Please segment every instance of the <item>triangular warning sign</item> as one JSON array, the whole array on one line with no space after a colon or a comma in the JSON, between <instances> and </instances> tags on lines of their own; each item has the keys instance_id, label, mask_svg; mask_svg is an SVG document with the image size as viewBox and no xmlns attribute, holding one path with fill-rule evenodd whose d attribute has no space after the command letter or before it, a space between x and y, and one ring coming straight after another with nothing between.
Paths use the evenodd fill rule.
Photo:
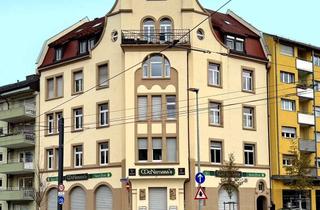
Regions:
<instances>
[{"instance_id":1,"label":"triangular warning sign","mask_svg":"<svg viewBox=\"0 0 320 210\"><path fill-rule=\"evenodd\" d=\"M198 190L196 194L194 199L197 200L204 200L208 199L206 194L205 193L204 189L202 187L198 187Z\"/></svg>"}]
</instances>

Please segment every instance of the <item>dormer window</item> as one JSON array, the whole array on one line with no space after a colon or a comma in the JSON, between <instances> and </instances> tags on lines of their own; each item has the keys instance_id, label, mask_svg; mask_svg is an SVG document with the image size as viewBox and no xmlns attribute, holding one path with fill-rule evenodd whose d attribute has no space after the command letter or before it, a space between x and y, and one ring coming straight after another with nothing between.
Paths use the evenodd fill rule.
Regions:
<instances>
[{"instance_id":1,"label":"dormer window","mask_svg":"<svg viewBox=\"0 0 320 210\"><path fill-rule=\"evenodd\" d=\"M85 54L89 51L88 50L94 49L93 48L95 44L95 38L90 38L92 39L84 40L80 41L79 46L79 53L81 54Z\"/></svg>"},{"instance_id":2,"label":"dormer window","mask_svg":"<svg viewBox=\"0 0 320 210\"><path fill-rule=\"evenodd\" d=\"M87 52L87 40L82 40L84 41L80 41L80 54L88 53Z\"/></svg>"},{"instance_id":3,"label":"dormer window","mask_svg":"<svg viewBox=\"0 0 320 210\"><path fill-rule=\"evenodd\" d=\"M239 52L244 52L244 39L242 38L232 36L228 35L226 36L226 40L225 42L229 49L232 50Z\"/></svg>"},{"instance_id":4,"label":"dormer window","mask_svg":"<svg viewBox=\"0 0 320 210\"><path fill-rule=\"evenodd\" d=\"M60 48L56 48L55 53L55 59L56 61L60 61L62 58L62 47L58 47Z\"/></svg>"},{"instance_id":5,"label":"dormer window","mask_svg":"<svg viewBox=\"0 0 320 210\"><path fill-rule=\"evenodd\" d=\"M170 64L168 60L163 55L159 54L155 54L148 56L145 60L143 64L143 78L170 78Z\"/></svg>"}]
</instances>

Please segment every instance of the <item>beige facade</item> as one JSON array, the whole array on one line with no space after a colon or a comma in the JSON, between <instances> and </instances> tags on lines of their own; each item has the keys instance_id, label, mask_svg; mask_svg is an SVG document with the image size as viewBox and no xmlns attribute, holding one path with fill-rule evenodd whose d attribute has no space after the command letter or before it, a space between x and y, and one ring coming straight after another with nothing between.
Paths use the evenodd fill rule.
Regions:
<instances>
[{"instance_id":1,"label":"beige facade","mask_svg":"<svg viewBox=\"0 0 320 210\"><path fill-rule=\"evenodd\" d=\"M227 56L215 53L209 54L188 50L190 46L226 54L230 52L228 48L216 38L211 21L206 21L200 27L204 33L204 39L200 40L195 30L176 46L159 53L166 45L167 38L160 33L157 41L153 42L153 35L140 35L145 32L144 21L148 19L153 20L156 30L161 26L161 20L170 20L175 33L192 28L210 14L195 0L168 1L118 0L105 18L104 28L101 36L87 56L54 63L46 66L41 65L46 61L51 43L64 38L66 34L80 27L82 22L75 25L49 40L40 57L38 69L40 76L40 106L39 113L44 113L39 118L38 124L46 128L39 131L39 164L48 186L43 208L49 210L51 190L57 187L57 150L58 144L57 113L61 113L65 119L65 141L64 148L65 202L64 209L74 209L75 195L85 195L85 209L94 209L98 202L101 187L105 187L103 192L111 191L112 209L152 210L156 196L160 196L166 209L196 209L196 203L193 199L197 188L194 178L196 171L196 139L195 96L186 90L190 87L199 88L201 169L209 174L217 170L230 153L234 153L239 170L244 173L252 173L247 182L239 188L238 209L252 210L257 208L258 197L263 196L265 206L269 206L269 160L268 145L266 60L233 55ZM204 186L209 197L202 209L219 209L220 178L208 175ZM221 73L221 88L208 85L208 63L220 64ZM210 125L210 102L220 102L222 120L219 126ZM219 164L212 163L210 147L212 141L221 142L222 147L221 160ZM103 89L99 87L99 66L107 64L110 81ZM243 70L250 70L254 88L251 92L243 91ZM247 107L253 108L252 129L244 128L243 110ZM101 121L100 104L108 104L108 123L105 127L97 126ZM253 164L245 164L244 149L246 143L253 147ZM83 92L75 93L75 72L82 71ZM102 165L100 143L107 143L109 157L107 163ZM71 181L78 174L87 174L81 180ZM153 68L161 68L161 75L154 76ZM130 189L126 190L126 183L119 181L127 178L130 182ZM133 33L133 38L127 30L140 30ZM263 183L263 190L258 189L259 183ZM79 165L79 153L83 159ZM82 127L78 122L81 117ZM115 30L119 34L116 39ZM160 66L153 67L157 62Z\"/></svg>"}]
</instances>

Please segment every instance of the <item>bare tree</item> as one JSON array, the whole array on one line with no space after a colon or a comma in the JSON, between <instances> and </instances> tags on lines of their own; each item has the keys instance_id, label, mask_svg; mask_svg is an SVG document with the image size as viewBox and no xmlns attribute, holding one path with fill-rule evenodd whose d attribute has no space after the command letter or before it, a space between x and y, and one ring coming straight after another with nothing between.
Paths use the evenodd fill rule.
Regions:
<instances>
[{"instance_id":1,"label":"bare tree","mask_svg":"<svg viewBox=\"0 0 320 210\"><path fill-rule=\"evenodd\" d=\"M40 172L40 168L38 164L36 165L35 166L35 186L36 184L33 195L33 200L35 201L37 209L39 209L42 207L45 195L46 190L48 186L46 179L44 177L43 173Z\"/></svg>"},{"instance_id":2,"label":"bare tree","mask_svg":"<svg viewBox=\"0 0 320 210\"><path fill-rule=\"evenodd\" d=\"M233 193L238 190L241 185L247 181L246 179L241 176L241 173L235 163L235 158L233 153L230 153L228 157L228 161L225 161L218 171L218 176L220 176L221 177L220 184L225 191L227 192L230 199L231 200Z\"/></svg>"}]
</instances>

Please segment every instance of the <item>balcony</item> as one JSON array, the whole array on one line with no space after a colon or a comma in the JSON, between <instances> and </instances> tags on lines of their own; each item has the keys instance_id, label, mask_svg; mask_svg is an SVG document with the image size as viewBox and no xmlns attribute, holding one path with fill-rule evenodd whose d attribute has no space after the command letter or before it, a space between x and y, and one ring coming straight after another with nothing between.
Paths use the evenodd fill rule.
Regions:
<instances>
[{"instance_id":1,"label":"balcony","mask_svg":"<svg viewBox=\"0 0 320 210\"><path fill-rule=\"evenodd\" d=\"M32 189L27 189L11 188L7 188L9 189L4 189L0 190L0 200L3 201L32 201L33 199L34 190Z\"/></svg>"},{"instance_id":2,"label":"balcony","mask_svg":"<svg viewBox=\"0 0 320 210\"><path fill-rule=\"evenodd\" d=\"M12 123L23 121L26 121L34 119L36 115L36 109L34 104L26 104L22 103L17 105L12 106L7 110L1 110L0 113L0 121L4 121Z\"/></svg>"},{"instance_id":3,"label":"balcony","mask_svg":"<svg viewBox=\"0 0 320 210\"><path fill-rule=\"evenodd\" d=\"M314 90L311 88L297 88L297 94L300 98L304 99L311 100L314 98Z\"/></svg>"},{"instance_id":4,"label":"balcony","mask_svg":"<svg viewBox=\"0 0 320 210\"><path fill-rule=\"evenodd\" d=\"M301 152L312 153L316 152L316 144L315 140L299 139L299 149Z\"/></svg>"},{"instance_id":5,"label":"balcony","mask_svg":"<svg viewBox=\"0 0 320 210\"><path fill-rule=\"evenodd\" d=\"M314 115L312 114L298 113L298 123L305 126L314 126L315 124L315 122Z\"/></svg>"},{"instance_id":6,"label":"balcony","mask_svg":"<svg viewBox=\"0 0 320 210\"><path fill-rule=\"evenodd\" d=\"M313 66L312 62L303 60L298 58L296 60L296 67L297 69L308 73L312 73L313 71Z\"/></svg>"},{"instance_id":7,"label":"balcony","mask_svg":"<svg viewBox=\"0 0 320 210\"><path fill-rule=\"evenodd\" d=\"M34 171L34 167L33 162L8 162L8 163L0 165L0 173L7 174L17 175L20 174L26 174L33 173Z\"/></svg>"},{"instance_id":8,"label":"balcony","mask_svg":"<svg viewBox=\"0 0 320 210\"><path fill-rule=\"evenodd\" d=\"M190 45L190 36L189 31L191 30L183 29L174 29L176 30L172 30L169 32L162 32L159 30L155 30L155 32L146 32L142 30L122 30L122 45L131 46L135 46L140 45L144 46L157 45L166 45L170 44L181 45Z\"/></svg>"},{"instance_id":9,"label":"balcony","mask_svg":"<svg viewBox=\"0 0 320 210\"><path fill-rule=\"evenodd\" d=\"M22 132L12 134L8 134L3 136L0 136L0 147L4 147L10 149L17 149L29 147L33 147L35 144L35 137L34 133L30 132L26 132L22 131Z\"/></svg>"}]
</instances>

